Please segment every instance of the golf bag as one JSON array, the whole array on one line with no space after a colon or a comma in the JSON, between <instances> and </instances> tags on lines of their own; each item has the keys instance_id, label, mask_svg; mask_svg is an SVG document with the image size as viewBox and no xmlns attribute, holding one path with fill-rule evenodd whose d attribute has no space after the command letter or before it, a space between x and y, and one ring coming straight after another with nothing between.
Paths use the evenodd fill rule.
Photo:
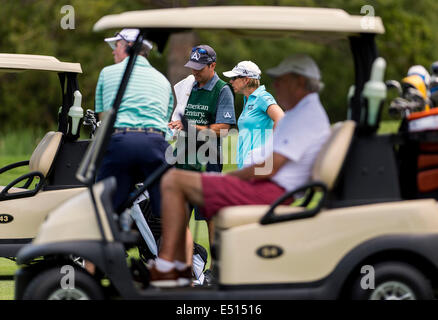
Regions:
<instances>
[{"instance_id":1,"label":"golf bag","mask_svg":"<svg viewBox=\"0 0 438 320\"><path fill-rule=\"evenodd\" d=\"M400 161L400 177L402 189L402 197L408 199L425 198L432 197L438 200L438 142L435 142L438 135L438 108L434 108L426 111L412 113L404 120L405 124L401 127L407 138L404 143L400 146L398 154Z\"/></svg>"}]
</instances>

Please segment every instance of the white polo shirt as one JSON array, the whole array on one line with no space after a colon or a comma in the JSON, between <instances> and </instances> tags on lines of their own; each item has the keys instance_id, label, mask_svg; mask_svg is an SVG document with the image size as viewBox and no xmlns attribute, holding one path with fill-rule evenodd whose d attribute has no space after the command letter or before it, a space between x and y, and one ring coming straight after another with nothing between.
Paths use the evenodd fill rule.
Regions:
<instances>
[{"instance_id":1,"label":"white polo shirt","mask_svg":"<svg viewBox=\"0 0 438 320\"><path fill-rule=\"evenodd\" d=\"M328 138L331 132L329 119L321 103L317 93L311 93L306 96L292 109L286 112L284 117L280 120L274 132L273 139L273 152L283 155L289 159L271 179L274 182L289 191L297 188L303 185L309 181L313 164L321 148Z\"/></svg>"}]
</instances>

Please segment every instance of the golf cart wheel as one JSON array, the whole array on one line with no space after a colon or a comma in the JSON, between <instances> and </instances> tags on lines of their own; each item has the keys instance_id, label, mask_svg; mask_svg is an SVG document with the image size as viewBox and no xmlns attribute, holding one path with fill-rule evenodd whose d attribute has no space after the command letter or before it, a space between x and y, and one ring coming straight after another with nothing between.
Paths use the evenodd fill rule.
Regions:
<instances>
[{"instance_id":1,"label":"golf cart wheel","mask_svg":"<svg viewBox=\"0 0 438 320\"><path fill-rule=\"evenodd\" d=\"M85 272L77 268L74 268L74 281L69 282L63 289L61 283L67 283L63 279L66 275L65 273L61 273L61 267L57 267L45 271L34 278L25 290L23 297L24 300L103 300L104 296L102 290L94 278Z\"/></svg>"},{"instance_id":2,"label":"golf cart wheel","mask_svg":"<svg viewBox=\"0 0 438 320\"><path fill-rule=\"evenodd\" d=\"M400 262L387 262L374 265L374 289L368 288L363 288L362 281L365 275L362 275L355 280L352 291L352 299L357 300L429 300L434 299L433 290L429 281L418 269L406 263Z\"/></svg>"}]
</instances>

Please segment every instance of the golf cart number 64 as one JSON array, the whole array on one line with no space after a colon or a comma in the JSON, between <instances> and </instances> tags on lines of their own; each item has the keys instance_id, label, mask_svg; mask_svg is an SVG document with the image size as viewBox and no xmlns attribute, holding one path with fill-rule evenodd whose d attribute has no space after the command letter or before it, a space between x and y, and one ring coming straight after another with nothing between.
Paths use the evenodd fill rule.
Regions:
<instances>
[{"instance_id":1,"label":"golf cart number 64","mask_svg":"<svg viewBox=\"0 0 438 320\"><path fill-rule=\"evenodd\" d=\"M255 314L260 315L262 311L261 309L261 305L255 305L257 306L249 305L240 305L236 304L238 305L221 305L220 313L223 315L227 315L238 314L242 315L249 314Z\"/></svg>"}]
</instances>

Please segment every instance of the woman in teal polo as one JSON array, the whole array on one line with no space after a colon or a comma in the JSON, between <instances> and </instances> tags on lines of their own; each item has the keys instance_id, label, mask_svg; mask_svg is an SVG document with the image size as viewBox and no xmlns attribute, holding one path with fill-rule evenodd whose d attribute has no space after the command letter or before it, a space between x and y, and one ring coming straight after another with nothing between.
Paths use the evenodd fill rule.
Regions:
<instances>
[{"instance_id":1,"label":"woman in teal polo","mask_svg":"<svg viewBox=\"0 0 438 320\"><path fill-rule=\"evenodd\" d=\"M244 106L241 114L238 120L238 129L239 131L237 149L237 165L239 169L245 166L253 164L257 160L254 152L256 149L258 154L268 154L270 153L261 151L271 136L272 132L279 120L283 117L284 113L271 94L267 92L264 85L260 85L260 80L261 72L258 66L254 63L250 61L241 61L231 71L223 72L224 76L228 77L235 93L244 94ZM270 146L266 145L267 149Z\"/></svg>"}]
</instances>

